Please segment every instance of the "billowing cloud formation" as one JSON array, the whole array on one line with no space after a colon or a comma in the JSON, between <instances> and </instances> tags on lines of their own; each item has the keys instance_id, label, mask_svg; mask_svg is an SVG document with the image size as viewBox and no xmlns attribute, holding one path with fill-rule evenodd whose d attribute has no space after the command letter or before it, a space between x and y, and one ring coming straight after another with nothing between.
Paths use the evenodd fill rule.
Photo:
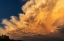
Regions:
<instances>
[{"instance_id":1,"label":"billowing cloud formation","mask_svg":"<svg viewBox=\"0 0 64 41\"><path fill-rule=\"evenodd\" d=\"M64 18L61 17L64 17L64 13L63 15L64 11L63 12L64 8L64 0L30 0L27 2L26 3L22 8L22 9L25 14L20 13L19 16L19 18L15 16L11 16L11 19L10 20L4 19L3 20L2 24L5 24L5 28L4 26L5 29L0 28L0 32L1 30L0 34L4 34L8 35L12 38L13 38L17 39L22 37L23 36L32 36L37 34L41 34L44 35L45 34L46 35L51 33L49 32L54 32L59 34L57 30L56 31L56 27L64 22L63 18L64 20ZM58 22L59 19L60 22ZM62 21L61 22L61 20L62 20Z\"/></svg>"}]
</instances>

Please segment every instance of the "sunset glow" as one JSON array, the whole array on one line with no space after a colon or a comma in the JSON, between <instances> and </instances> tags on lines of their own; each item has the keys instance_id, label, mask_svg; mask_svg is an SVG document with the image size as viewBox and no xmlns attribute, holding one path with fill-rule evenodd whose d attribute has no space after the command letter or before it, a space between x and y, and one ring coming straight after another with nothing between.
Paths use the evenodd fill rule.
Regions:
<instances>
[{"instance_id":1,"label":"sunset glow","mask_svg":"<svg viewBox=\"0 0 64 41\"><path fill-rule=\"evenodd\" d=\"M11 39L12 38L17 39L22 37L23 36L31 36L39 34L44 35L44 34L47 35L51 35L49 34L54 33L54 35L52 35L53 37L56 33L57 35L57 32L59 36L60 34L58 32L60 31L57 31L57 26L60 26L58 25L63 24L64 20L64 0L31 0L27 2L25 3L27 4L23 5L22 9L25 14L20 13L19 16L20 17L13 16L12 15L10 20L4 19L3 18L2 24L5 24L5 27L4 28L6 29L0 28L1 33L0 31L0 35L1 34L9 35ZM58 21L57 22L57 20L58 20ZM60 20L61 20L61 21L60 22Z\"/></svg>"}]
</instances>

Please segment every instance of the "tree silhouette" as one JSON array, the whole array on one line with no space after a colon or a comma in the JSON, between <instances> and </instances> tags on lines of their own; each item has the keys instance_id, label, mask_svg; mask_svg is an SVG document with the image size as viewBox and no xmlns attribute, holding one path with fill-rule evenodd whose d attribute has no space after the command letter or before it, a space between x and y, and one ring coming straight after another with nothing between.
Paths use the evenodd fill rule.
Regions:
<instances>
[{"instance_id":1,"label":"tree silhouette","mask_svg":"<svg viewBox=\"0 0 64 41\"><path fill-rule=\"evenodd\" d=\"M3 35L3 33L1 37L0 35L0 41L21 41L23 40L18 40L10 39L9 36Z\"/></svg>"}]
</instances>

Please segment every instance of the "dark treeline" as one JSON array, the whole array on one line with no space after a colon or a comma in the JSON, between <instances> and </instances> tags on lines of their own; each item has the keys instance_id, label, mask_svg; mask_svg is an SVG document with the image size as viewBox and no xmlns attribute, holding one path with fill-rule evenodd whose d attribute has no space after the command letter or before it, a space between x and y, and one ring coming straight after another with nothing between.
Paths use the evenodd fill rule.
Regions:
<instances>
[{"instance_id":1,"label":"dark treeline","mask_svg":"<svg viewBox=\"0 0 64 41\"><path fill-rule=\"evenodd\" d=\"M10 39L9 36L3 35L1 36L0 37L0 41L21 41L23 40L18 40Z\"/></svg>"}]
</instances>

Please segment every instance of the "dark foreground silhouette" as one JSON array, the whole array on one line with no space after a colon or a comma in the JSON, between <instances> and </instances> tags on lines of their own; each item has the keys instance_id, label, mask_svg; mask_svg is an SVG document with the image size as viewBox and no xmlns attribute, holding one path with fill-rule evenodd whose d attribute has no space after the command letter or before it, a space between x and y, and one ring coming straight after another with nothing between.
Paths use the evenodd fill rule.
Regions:
<instances>
[{"instance_id":1,"label":"dark foreground silhouette","mask_svg":"<svg viewBox=\"0 0 64 41\"><path fill-rule=\"evenodd\" d=\"M57 38L53 37L55 38L51 38L46 36L39 35L31 36L24 36L26 37L22 36L24 37L23 40L18 40L10 39L9 36L3 35L1 36L0 37L0 41L64 41L64 39Z\"/></svg>"},{"instance_id":2,"label":"dark foreground silhouette","mask_svg":"<svg viewBox=\"0 0 64 41\"><path fill-rule=\"evenodd\" d=\"M0 41L21 41L23 40L18 40L10 39L9 36L3 35L1 36L0 37Z\"/></svg>"}]
</instances>

